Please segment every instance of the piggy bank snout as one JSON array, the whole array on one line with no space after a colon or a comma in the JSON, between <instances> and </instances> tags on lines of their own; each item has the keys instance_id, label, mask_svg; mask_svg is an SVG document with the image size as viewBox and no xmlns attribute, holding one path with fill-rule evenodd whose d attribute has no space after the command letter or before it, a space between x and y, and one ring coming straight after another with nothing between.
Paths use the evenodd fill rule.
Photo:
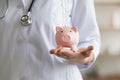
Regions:
<instances>
[{"instance_id":1,"label":"piggy bank snout","mask_svg":"<svg viewBox=\"0 0 120 80\"><path fill-rule=\"evenodd\" d=\"M63 35L62 37L62 41L67 42L69 42L71 39L70 35Z\"/></svg>"}]
</instances>

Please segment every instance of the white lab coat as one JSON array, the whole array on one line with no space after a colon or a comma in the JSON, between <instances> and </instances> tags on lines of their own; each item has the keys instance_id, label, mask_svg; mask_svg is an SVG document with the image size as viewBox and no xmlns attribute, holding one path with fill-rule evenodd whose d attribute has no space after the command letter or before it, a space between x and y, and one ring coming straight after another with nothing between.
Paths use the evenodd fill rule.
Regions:
<instances>
[{"instance_id":1,"label":"white lab coat","mask_svg":"<svg viewBox=\"0 0 120 80\"><path fill-rule=\"evenodd\" d=\"M9 0L9 4L8 11L5 17L1 20L0 21L0 80L82 80L81 74L80 73L80 69L86 68L90 66L93 63L91 63L87 65L83 65L79 64L78 66L74 64L69 62L69 61L50 54L49 51L50 50L56 47L55 38L54 39L55 36L56 26L76 26L79 28L80 40L78 47L80 48L82 47L86 47L89 45L93 45L95 48L94 52L95 57L94 61L95 60L98 54L99 50L99 45L100 39L98 27L96 21L94 9L93 0L37 0L32 8L32 17L33 21L32 25L26 26L27 27L21 26L20 21L21 16L26 13L27 10L31 0Z\"/></svg>"}]
</instances>

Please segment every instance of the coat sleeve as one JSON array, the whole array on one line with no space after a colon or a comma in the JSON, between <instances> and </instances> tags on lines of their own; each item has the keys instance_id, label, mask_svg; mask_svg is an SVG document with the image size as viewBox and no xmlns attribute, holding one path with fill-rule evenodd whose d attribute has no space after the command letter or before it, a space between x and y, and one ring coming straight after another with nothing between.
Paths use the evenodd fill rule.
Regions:
<instances>
[{"instance_id":1,"label":"coat sleeve","mask_svg":"<svg viewBox=\"0 0 120 80\"><path fill-rule=\"evenodd\" d=\"M94 47L94 51L93 49L94 55L94 61L86 65L79 64L78 67L81 69L87 68L91 66L95 61L99 53L100 43L100 36L98 26L96 20L96 18L94 6L94 0L73 0L73 5L71 13L71 18L72 26L77 26L79 30L80 40L78 46L80 48L84 48L90 46L88 45L93 45Z\"/></svg>"}]
</instances>

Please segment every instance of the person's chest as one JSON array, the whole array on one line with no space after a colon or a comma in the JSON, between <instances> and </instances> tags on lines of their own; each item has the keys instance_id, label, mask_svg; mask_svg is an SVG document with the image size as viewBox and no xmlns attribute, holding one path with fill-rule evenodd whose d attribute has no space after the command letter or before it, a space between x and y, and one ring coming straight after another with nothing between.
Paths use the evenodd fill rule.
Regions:
<instances>
[{"instance_id":1,"label":"person's chest","mask_svg":"<svg viewBox=\"0 0 120 80\"><path fill-rule=\"evenodd\" d=\"M60 21L67 23L67 20L65 20L70 18L70 16L72 8L72 1L74 0L34 0L34 3L31 8L31 13L34 18L39 18L39 21L41 18L42 22L44 20L49 20L51 19L57 22L62 22ZM33 0L9 0L9 4L8 4L10 8L7 9L9 9L8 12L7 16L8 14L12 19L12 16L21 16L27 13L28 10L32 1ZM11 14L8 13L10 12Z\"/></svg>"}]
</instances>

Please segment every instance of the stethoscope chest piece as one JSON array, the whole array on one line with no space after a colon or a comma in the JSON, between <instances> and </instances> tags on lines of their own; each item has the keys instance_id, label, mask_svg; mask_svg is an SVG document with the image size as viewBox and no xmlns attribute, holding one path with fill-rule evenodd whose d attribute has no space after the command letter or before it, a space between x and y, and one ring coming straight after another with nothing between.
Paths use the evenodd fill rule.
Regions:
<instances>
[{"instance_id":1,"label":"stethoscope chest piece","mask_svg":"<svg viewBox=\"0 0 120 80\"><path fill-rule=\"evenodd\" d=\"M36 0L32 0L32 1L26 15L23 15L21 18L20 22L22 26L26 26L32 24L31 11L33 4L35 1Z\"/></svg>"},{"instance_id":2,"label":"stethoscope chest piece","mask_svg":"<svg viewBox=\"0 0 120 80\"><path fill-rule=\"evenodd\" d=\"M27 15L23 15L21 18L21 22L20 20L21 25L26 26L31 24L32 23L32 19L29 11Z\"/></svg>"}]
</instances>

